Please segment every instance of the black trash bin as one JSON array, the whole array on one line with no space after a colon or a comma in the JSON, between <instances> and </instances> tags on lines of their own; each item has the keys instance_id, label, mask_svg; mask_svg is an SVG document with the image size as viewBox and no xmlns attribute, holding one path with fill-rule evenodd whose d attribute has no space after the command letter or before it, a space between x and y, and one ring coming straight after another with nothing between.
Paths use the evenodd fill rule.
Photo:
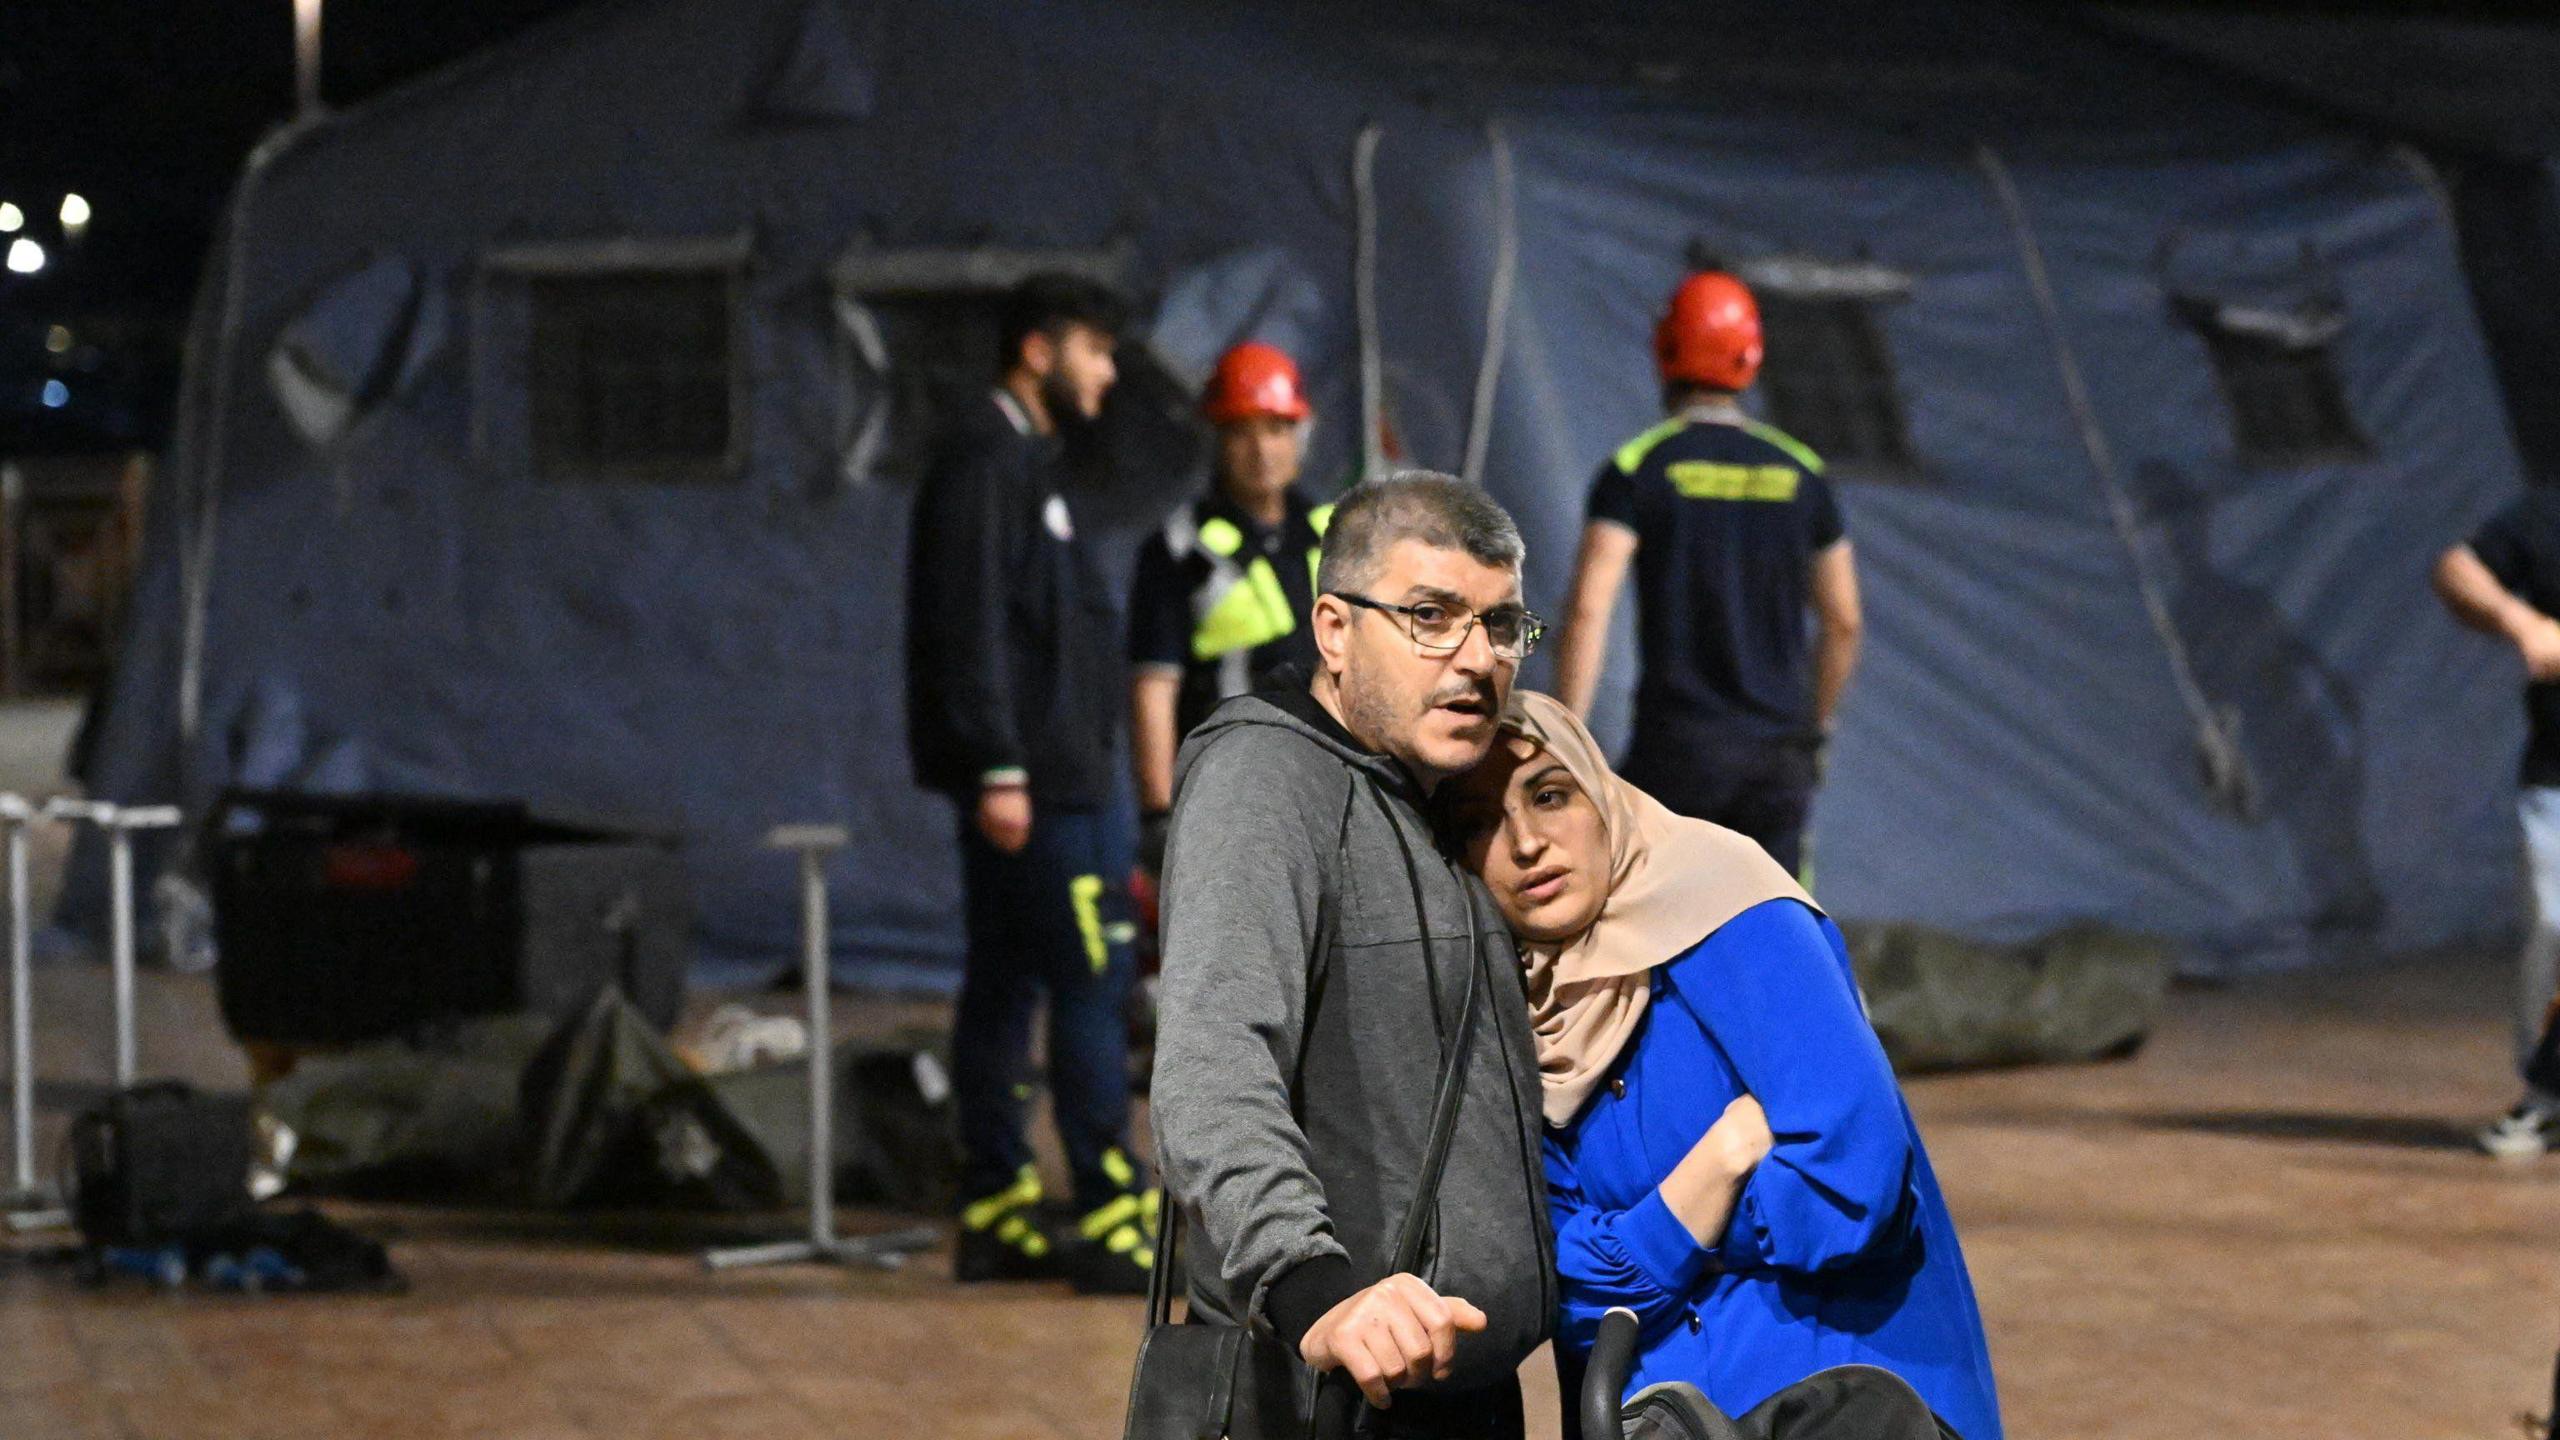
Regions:
<instances>
[{"instance_id":1,"label":"black trash bin","mask_svg":"<svg viewBox=\"0 0 2560 1440\"><path fill-rule=\"evenodd\" d=\"M217 988L226 1024L242 1040L295 1044L349 1043L400 1034L440 1019L521 1012L571 1016L612 983L661 1031L673 1025L681 1008L692 921L682 855L673 836L535 811L522 803L376 794L351 796L234 789L225 793L209 829L211 883L219 957Z\"/></svg>"}]
</instances>

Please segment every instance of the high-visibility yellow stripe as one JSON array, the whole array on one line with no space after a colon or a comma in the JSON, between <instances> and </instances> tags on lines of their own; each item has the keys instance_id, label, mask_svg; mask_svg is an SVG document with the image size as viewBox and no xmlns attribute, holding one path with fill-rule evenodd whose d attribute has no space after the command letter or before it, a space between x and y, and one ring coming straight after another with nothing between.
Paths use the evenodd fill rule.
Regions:
<instances>
[{"instance_id":1,"label":"high-visibility yellow stripe","mask_svg":"<svg viewBox=\"0 0 2560 1440\"><path fill-rule=\"evenodd\" d=\"M1222 558L1231 558L1242 548L1243 536L1237 525L1222 517L1213 517L1200 525L1197 533L1200 545Z\"/></svg>"},{"instance_id":2,"label":"high-visibility yellow stripe","mask_svg":"<svg viewBox=\"0 0 2560 1440\"><path fill-rule=\"evenodd\" d=\"M1037 1204L1044 1194L1036 1170L1026 1165L1008 1189L969 1204L962 1212L962 1224L970 1230L985 1230L1008 1214Z\"/></svg>"},{"instance_id":3,"label":"high-visibility yellow stripe","mask_svg":"<svg viewBox=\"0 0 2560 1440\"><path fill-rule=\"evenodd\" d=\"M1087 1239L1098 1239L1117 1228L1124 1227L1135 1229L1143 1219L1144 1205L1137 1194L1125 1194L1083 1217L1079 1223L1080 1233Z\"/></svg>"},{"instance_id":4,"label":"high-visibility yellow stripe","mask_svg":"<svg viewBox=\"0 0 2560 1440\"><path fill-rule=\"evenodd\" d=\"M1617 468L1622 472L1630 474L1641 465L1648 454L1661 443L1684 428L1688 421L1682 417L1672 417L1650 428L1624 444L1615 453L1614 460Z\"/></svg>"},{"instance_id":5,"label":"high-visibility yellow stripe","mask_svg":"<svg viewBox=\"0 0 2560 1440\"><path fill-rule=\"evenodd\" d=\"M1126 1188L1134 1184L1136 1176L1134 1167L1125 1154L1118 1147L1107 1147L1100 1162L1105 1174L1115 1185Z\"/></svg>"},{"instance_id":6,"label":"high-visibility yellow stripe","mask_svg":"<svg viewBox=\"0 0 2560 1440\"><path fill-rule=\"evenodd\" d=\"M1104 889L1103 879L1097 875L1079 875L1070 880L1069 893L1079 931L1093 972L1098 975L1107 968L1109 958L1099 908L1099 901Z\"/></svg>"},{"instance_id":7,"label":"high-visibility yellow stripe","mask_svg":"<svg viewBox=\"0 0 2560 1440\"><path fill-rule=\"evenodd\" d=\"M1824 470L1824 463L1816 452L1790 435L1774 426L1755 420L1745 419L1740 425L1746 432L1784 451L1808 472L1820 475Z\"/></svg>"},{"instance_id":8,"label":"high-visibility yellow stripe","mask_svg":"<svg viewBox=\"0 0 2560 1440\"><path fill-rule=\"evenodd\" d=\"M1291 634L1298 624L1276 574L1266 557L1255 557L1239 582L1231 586L1195 627L1192 650L1195 659L1206 660L1267 643Z\"/></svg>"},{"instance_id":9,"label":"high-visibility yellow stripe","mask_svg":"<svg viewBox=\"0 0 2560 1440\"><path fill-rule=\"evenodd\" d=\"M1795 498L1803 473L1789 465L1752 465L1686 460L1666 466L1665 476L1682 497L1695 500L1786 502Z\"/></svg>"}]
</instances>

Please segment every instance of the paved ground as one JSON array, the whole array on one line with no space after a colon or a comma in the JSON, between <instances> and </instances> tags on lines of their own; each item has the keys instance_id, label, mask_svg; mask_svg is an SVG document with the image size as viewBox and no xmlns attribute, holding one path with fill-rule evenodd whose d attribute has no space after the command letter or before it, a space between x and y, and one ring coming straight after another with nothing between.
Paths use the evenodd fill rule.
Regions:
<instances>
[{"instance_id":1,"label":"paved ground","mask_svg":"<svg viewBox=\"0 0 2560 1440\"><path fill-rule=\"evenodd\" d=\"M2560 1323L2560 1163L2502 1168L2465 1151L2463 1128L2503 1101L2492 965L2467 962L2175 995L2167 1025L2137 1060L2089 1069L2016 1071L1920 1081L1910 1088L1964 1235L1988 1319L2013 1435L2184 1440L2199 1434L2488 1440L2519 1434L2514 1416L2545 1403ZM955 1291L939 1256L904 1275L791 1271L706 1275L692 1250L735 1231L647 1217L543 1218L410 1207L337 1206L344 1218L390 1239L415 1288L401 1299L232 1299L79 1289L24 1241L0 1271L0 1435L46 1440L338 1439L618 1440L918 1435L1098 1440L1115 1435L1136 1322L1132 1305L1041 1290ZM146 1051L157 1068L237 1081L201 980L155 974L146 993ZM47 970L46 1099L71 1103L96 1092L78 1040L104 1021L96 971ZM1541 1364L1531 1365L1537 1406L1552 1404Z\"/></svg>"},{"instance_id":2,"label":"paved ground","mask_svg":"<svg viewBox=\"0 0 2560 1440\"><path fill-rule=\"evenodd\" d=\"M2501 1168L2466 1151L2464 1130L2509 1099L2497 1013L2504 969L2486 958L2177 993L2155 1041L2134 1061L2083 1069L2036 1069L1917 1081L1910 1089L1973 1262L2013 1436L2182 1440L2221 1434L2355 1440L2504 1440L2547 1401L2560 1329L2560 1162ZM691 1256L736 1229L654 1217L542 1217L410 1207L333 1205L340 1217L389 1241L415 1287L403 1298L234 1299L78 1288L37 1239L0 1243L0 1440L605 1440L921 1436L1104 1440L1117 1435L1136 1322L1134 1305L1043 1290L954 1290L940 1255L901 1275L794 1270L707 1275ZM40 1095L50 1122L99 1093L106 1024L104 973L68 965L41 971ZM233 1086L245 1077L200 978L151 973L142 995L145 1068ZM1541 1358L1528 1366L1536 1433L1553 1434L1553 1390ZM61 728L61 713L0 717L0 751L19 722ZM19 744L31 772L47 765L42 741ZM0 754L0 788L38 786L11 773Z\"/></svg>"}]
</instances>

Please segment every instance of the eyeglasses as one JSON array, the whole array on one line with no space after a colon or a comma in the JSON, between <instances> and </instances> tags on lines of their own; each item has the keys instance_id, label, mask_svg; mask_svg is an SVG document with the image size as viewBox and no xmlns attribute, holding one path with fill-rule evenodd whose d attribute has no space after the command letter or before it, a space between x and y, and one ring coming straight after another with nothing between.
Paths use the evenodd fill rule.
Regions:
<instances>
[{"instance_id":1,"label":"eyeglasses","mask_svg":"<svg viewBox=\"0 0 2560 1440\"><path fill-rule=\"evenodd\" d=\"M1402 626L1420 649L1431 654L1450 654L1461 648L1476 624L1483 624L1492 653L1501 660L1518 661L1532 653L1545 630L1545 622L1533 613L1516 606L1502 606L1479 615L1462 607L1428 601L1412 605L1393 604L1346 592L1326 592L1332 596L1354 606L1401 617Z\"/></svg>"}]
</instances>

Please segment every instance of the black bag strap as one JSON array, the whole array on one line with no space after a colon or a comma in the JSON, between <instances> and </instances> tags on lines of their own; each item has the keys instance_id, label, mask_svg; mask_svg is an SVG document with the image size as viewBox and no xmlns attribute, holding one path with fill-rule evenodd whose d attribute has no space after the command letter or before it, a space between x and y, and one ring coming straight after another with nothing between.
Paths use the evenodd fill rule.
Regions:
<instances>
[{"instance_id":1,"label":"black bag strap","mask_svg":"<svg viewBox=\"0 0 2560 1440\"><path fill-rule=\"evenodd\" d=\"M1451 1052L1444 1060L1434 1105L1424 1165L1398 1237L1391 1272L1418 1273L1422 1248L1442 1180L1465 1087L1472 1050L1484 965L1473 895L1460 886L1467 916L1468 970L1461 1001L1461 1017ZM1429 961L1428 922L1424 937L1427 965Z\"/></svg>"}]
</instances>

